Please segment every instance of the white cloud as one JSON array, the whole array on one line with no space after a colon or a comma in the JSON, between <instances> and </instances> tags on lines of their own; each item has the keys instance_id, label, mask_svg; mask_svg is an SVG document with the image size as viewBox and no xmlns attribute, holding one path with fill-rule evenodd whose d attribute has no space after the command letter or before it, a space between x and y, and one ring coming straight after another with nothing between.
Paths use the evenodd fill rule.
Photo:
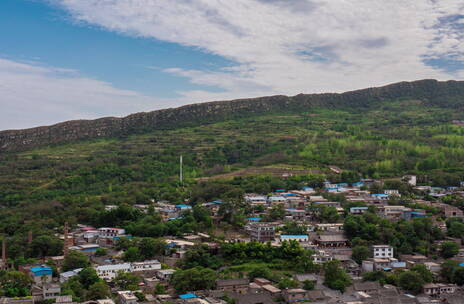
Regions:
<instances>
[{"instance_id":1,"label":"white cloud","mask_svg":"<svg viewBox=\"0 0 464 304\"><path fill-rule=\"evenodd\" d=\"M117 89L108 83L80 76L77 71L52 67L41 66L35 63L22 63L0 58L0 130L15 128L24 128L75 119L90 119L105 116L120 116L135 112L163 108L169 105L169 101L163 100L156 100L133 91ZM178 106L182 101L175 101Z\"/></svg>"},{"instance_id":2,"label":"white cloud","mask_svg":"<svg viewBox=\"0 0 464 304\"><path fill-rule=\"evenodd\" d=\"M425 78L449 79L461 76L463 71L450 72L425 64L424 59L444 59L463 60L464 40L460 15L464 14L463 0L425 0L421 1L383 0L207 0L51 0L67 10L76 21L98 25L106 29L130 35L153 38L199 48L207 52L222 56L236 62L236 66L218 71L198 70L185 70L180 67L174 67L165 71L190 79L193 83L218 87L222 92L196 91L181 92L186 100L216 99L277 94L296 94L302 92L342 91L404 80L413 80Z\"/></svg>"}]
</instances>

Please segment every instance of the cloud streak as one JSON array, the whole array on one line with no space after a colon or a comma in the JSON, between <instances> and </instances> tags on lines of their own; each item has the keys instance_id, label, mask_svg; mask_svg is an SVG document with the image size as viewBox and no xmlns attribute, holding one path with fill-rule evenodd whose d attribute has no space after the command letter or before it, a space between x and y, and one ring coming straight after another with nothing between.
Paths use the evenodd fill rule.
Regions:
<instances>
[{"instance_id":1,"label":"cloud streak","mask_svg":"<svg viewBox=\"0 0 464 304\"><path fill-rule=\"evenodd\" d=\"M236 65L219 70L185 70L180 67L173 67L166 72L189 78L193 83L213 86L221 90L213 92L202 90L179 92L187 99L215 99L276 94L296 94L302 92L342 91L404 80L427 78L449 79L463 77L462 70L455 70L429 65L430 59L462 60L464 52L464 37L462 33L464 6L460 0L421 1L385 0L297 0L293 1L271 0L236 0L232 1L214 0L103 0L53 0L68 11L74 20L100 26L106 29L124 34L157 39L194 47L233 61Z\"/></svg>"},{"instance_id":2,"label":"cloud streak","mask_svg":"<svg viewBox=\"0 0 464 304\"><path fill-rule=\"evenodd\" d=\"M24 63L0 58L0 85L1 109L0 130L15 128L26 128L74 119L91 119L106 116L120 116L135 112L162 108L169 105L169 101L151 98L130 90L124 90L115 88L109 83L81 76L77 71L39 65L35 63Z\"/></svg>"}]
</instances>

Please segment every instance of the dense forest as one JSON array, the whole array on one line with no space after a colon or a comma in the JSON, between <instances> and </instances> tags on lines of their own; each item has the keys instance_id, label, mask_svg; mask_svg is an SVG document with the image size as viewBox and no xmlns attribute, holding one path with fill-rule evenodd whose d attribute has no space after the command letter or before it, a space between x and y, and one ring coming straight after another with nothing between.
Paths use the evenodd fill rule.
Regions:
<instances>
[{"instance_id":1,"label":"dense forest","mask_svg":"<svg viewBox=\"0 0 464 304\"><path fill-rule=\"evenodd\" d=\"M464 128L459 121L464 120L464 113L455 110L461 103L453 99L453 107L430 104L418 99L404 98L378 101L363 108L342 106L336 108L314 107L305 112L277 112L167 130L157 130L147 133L48 146L18 153L0 153L0 233L11 238L9 249L10 256L26 259L61 253L62 244L53 236L61 231L65 221L72 225L79 223L100 226L123 226L133 235L158 237L211 228L211 222L200 208L194 208L193 213L180 220L164 223L154 214L148 216L130 206L164 200L175 203L188 201L191 205L220 198L230 204L239 204L244 193L251 192L266 194L277 189L293 189L308 185L319 188L326 179L336 182L354 182L362 178L380 178L393 181L405 174L416 174L420 184L438 186L457 186L464 176ZM244 214L225 214L232 224L243 220ZM179 181L179 156L183 157L183 183ZM26 242L28 230L35 235L33 244ZM334 174L328 166L336 166L342 169L342 174ZM111 204L121 207L112 211L105 211L105 206ZM404 244L416 248L423 246L412 241ZM282 178L282 172L290 173L290 177Z\"/></svg>"}]
</instances>

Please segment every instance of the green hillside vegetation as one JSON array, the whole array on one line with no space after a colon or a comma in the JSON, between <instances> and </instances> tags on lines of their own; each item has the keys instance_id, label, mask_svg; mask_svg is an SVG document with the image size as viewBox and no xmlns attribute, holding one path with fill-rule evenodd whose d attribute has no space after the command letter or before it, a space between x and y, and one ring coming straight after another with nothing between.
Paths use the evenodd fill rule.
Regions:
<instances>
[{"instance_id":1,"label":"green hillside vegetation","mask_svg":"<svg viewBox=\"0 0 464 304\"><path fill-rule=\"evenodd\" d=\"M40 251L37 236L49 237L60 230L66 220L72 225L79 223L104 226L121 225L136 235L151 231L148 236L160 236L211 228L200 209L190 217L165 224L155 215L146 216L125 205L118 216L104 211L104 205L147 203L151 200L167 200L174 203L189 199L192 203L218 199L234 202L245 192L267 193L279 188L296 188L305 184L320 186L323 180L354 182L361 177L384 178L396 178L406 174L416 174L420 183L439 186L457 185L464 177L464 127L453 124L451 120L464 120L464 113L455 109L463 103L452 99L453 106L439 107L413 99L376 101L367 107L312 108L306 112L286 112L236 118L226 121L114 138L99 139L39 148L25 152L0 154L0 232L12 237L9 248L11 257L35 258L45 255L60 254L60 246L46 246L47 252ZM178 176L180 155L183 155L185 180L181 186ZM271 175L280 173L283 168L296 174L286 179ZM35 243L28 245L25 241L29 230L37 237ZM342 168L344 173L336 175L327 168L332 165ZM231 222L244 220L242 213L229 216ZM214 178L229 172L226 179Z\"/></svg>"}]
</instances>

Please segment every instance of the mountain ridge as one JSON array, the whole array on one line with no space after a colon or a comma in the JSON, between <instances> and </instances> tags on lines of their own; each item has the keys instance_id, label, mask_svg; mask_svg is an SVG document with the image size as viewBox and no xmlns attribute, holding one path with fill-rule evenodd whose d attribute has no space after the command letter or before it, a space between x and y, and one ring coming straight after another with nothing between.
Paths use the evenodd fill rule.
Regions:
<instances>
[{"instance_id":1,"label":"mountain ridge","mask_svg":"<svg viewBox=\"0 0 464 304\"><path fill-rule=\"evenodd\" d=\"M302 94L291 96L277 95L245 99L241 99L190 104L176 108L171 108L145 112L134 113L122 118L112 117L106 117L93 120L75 120L63 122L57 124L26 129L0 131L0 152L13 152L26 150L45 145L66 143L81 140L108 137L122 136L158 130L169 129L186 126L210 123L242 116L258 115L278 111L290 112L307 110L313 107L329 107L333 108L348 106L355 108L369 106L376 102L386 99L409 98L418 98L429 104L459 108L464 106L464 81L439 81L431 79L409 82L400 82L384 86L351 91L340 93ZM449 97L458 97L457 103L454 99L449 100Z\"/></svg>"}]
</instances>

